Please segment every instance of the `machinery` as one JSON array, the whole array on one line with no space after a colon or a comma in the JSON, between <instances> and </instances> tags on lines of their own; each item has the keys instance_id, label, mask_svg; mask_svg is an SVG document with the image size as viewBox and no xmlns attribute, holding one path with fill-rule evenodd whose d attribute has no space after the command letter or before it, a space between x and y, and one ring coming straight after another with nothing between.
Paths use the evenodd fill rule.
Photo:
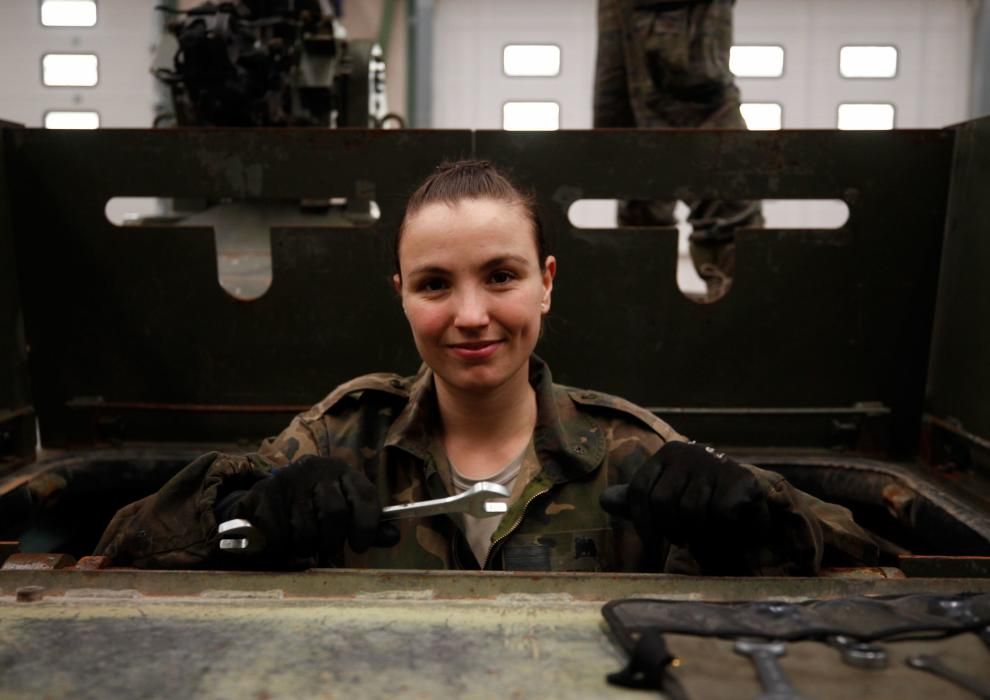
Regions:
<instances>
[{"instance_id":1,"label":"machinery","mask_svg":"<svg viewBox=\"0 0 990 700\"><path fill-rule=\"evenodd\" d=\"M381 47L373 41L350 39L330 0L237 0L221 2L204 2L184 12L157 8L172 13L157 53L152 73L169 89L172 111L156 117L155 126L359 128L385 128L405 126L400 115L388 113L385 86L385 65ZM225 289L242 299L257 299L271 284L271 257L268 232L272 222L305 226L335 221L344 224L372 219L377 215L370 200L359 191L348 191L336 197L323 196L309 199L245 200L158 197L152 205L156 219L213 228L218 256L218 278Z\"/></svg>"},{"instance_id":2,"label":"machinery","mask_svg":"<svg viewBox=\"0 0 990 700\"><path fill-rule=\"evenodd\" d=\"M611 599L648 596L678 601L787 604L862 596L990 593L990 325L990 239L984 233L990 213L990 118L939 130L856 132L568 131L552 132L193 128L62 132L4 126L0 136L0 530L0 645L4 679L1 694L127 694L408 697L632 697L605 684L604 675L623 666L625 654L604 634L600 607ZM541 348L558 381L627 396L699 441L714 443L734 457L782 472L801 489L847 506L884 543L882 567L852 570L835 561L817 578L690 578L651 574L315 570L288 573L112 569L87 555L115 509L155 490L195 455L210 449L249 450L344 379L375 370L414 371L419 362L387 280L390 239L409 191L443 158L487 157L507 165L542 198L561 271ZM667 641L682 663L676 670L689 697L756 697L760 687L753 670L780 665L799 694L810 698L974 696L905 662L918 654L935 654L949 667L988 683L987 649L975 635L887 644L889 668L852 668L838 648L812 641L790 643L786 657L774 661L775 649L675 633ZM575 229L567 221L570 204L584 198L675 198L687 193L706 197L842 199L850 219L838 230L742 230L737 237L737 276L730 294L715 304L699 305L681 295L675 281L678 236L673 229ZM260 297L246 302L216 283L217 254L210 225L162 220L120 227L107 220L104 205L112 197L170 197L253 204L347 196L356 192L380 205L381 216L355 227L331 220L270 222L272 284Z\"/></svg>"},{"instance_id":3,"label":"machinery","mask_svg":"<svg viewBox=\"0 0 990 700\"><path fill-rule=\"evenodd\" d=\"M386 113L385 68L381 48L373 42L349 40L329 0L236 0L232 2L206 2L178 14L168 24L168 34L160 45L153 73L170 89L174 114L158 117L159 124L171 121L180 126L242 126L381 127L386 119L399 119Z\"/></svg>"}]
</instances>

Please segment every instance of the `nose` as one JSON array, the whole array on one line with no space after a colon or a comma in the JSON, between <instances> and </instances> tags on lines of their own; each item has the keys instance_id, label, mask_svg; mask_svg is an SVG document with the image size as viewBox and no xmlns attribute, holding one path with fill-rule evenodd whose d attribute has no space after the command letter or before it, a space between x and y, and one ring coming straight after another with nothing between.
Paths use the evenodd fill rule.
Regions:
<instances>
[{"instance_id":1,"label":"nose","mask_svg":"<svg viewBox=\"0 0 990 700\"><path fill-rule=\"evenodd\" d=\"M481 329L490 323L486 296L482 290L471 288L463 290L455 296L455 305L454 326L461 329Z\"/></svg>"}]
</instances>

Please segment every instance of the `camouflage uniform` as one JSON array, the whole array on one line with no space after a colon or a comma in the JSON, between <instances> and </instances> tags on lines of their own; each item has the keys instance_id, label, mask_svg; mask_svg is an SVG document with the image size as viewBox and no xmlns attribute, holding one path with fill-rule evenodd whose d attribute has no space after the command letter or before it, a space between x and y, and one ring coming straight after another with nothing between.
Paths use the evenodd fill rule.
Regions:
<instances>
[{"instance_id":1,"label":"camouflage uniform","mask_svg":"<svg viewBox=\"0 0 990 700\"><path fill-rule=\"evenodd\" d=\"M102 538L96 552L111 557L116 564L152 567L232 566L218 558L214 505L219 493L249 486L273 469L309 453L338 458L363 471L377 487L382 505L450 496L452 473L439 442L438 411L432 372L424 368L414 377L380 374L364 375L341 386L307 412L297 416L280 436L265 441L257 453L240 456L212 453L197 459L155 494L119 510ZM667 440L684 439L647 410L616 397L553 384L548 367L534 355L530 364L530 380L537 393L538 414L532 450L525 456L508 511L494 535L484 568L515 570L696 572L689 551L663 546L662 551L645 552L630 523L609 516L599 507L599 494L609 484L627 483L638 466ZM856 560L868 562L875 558L875 547L843 507L826 504L794 489L778 475L753 468L767 492L774 523L772 541L754 545L755 574L810 574L817 570L825 548L837 549ZM397 521L402 541L391 549L373 548L361 555L347 549L334 562L337 566L415 569L479 568L455 515Z\"/></svg>"},{"instance_id":2,"label":"camouflage uniform","mask_svg":"<svg viewBox=\"0 0 990 700\"><path fill-rule=\"evenodd\" d=\"M740 110L740 94L728 65L732 38L733 0L699 0L678 2L649 0L598 0L598 46L594 98L594 127L599 128L689 128L746 129ZM692 230L689 248L696 268L709 287L709 300L715 300L728 291L734 271L734 230L739 227L756 227L764 225L759 201L688 200ZM619 223L628 226L674 226L674 201L619 201Z\"/></svg>"}]
</instances>

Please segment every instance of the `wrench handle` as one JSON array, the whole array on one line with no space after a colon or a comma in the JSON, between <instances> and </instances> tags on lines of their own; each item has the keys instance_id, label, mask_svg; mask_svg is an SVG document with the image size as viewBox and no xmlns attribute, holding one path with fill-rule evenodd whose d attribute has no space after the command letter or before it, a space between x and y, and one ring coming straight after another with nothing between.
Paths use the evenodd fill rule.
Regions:
<instances>
[{"instance_id":1,"label":"wrench handle","mask_svg":"<svg viewBox=\"0 0 990 700\"><path fill-rule=\"evenodd\" d=\"M456 495L442 498L389 506L382 508L381 515L381 520L391 520L418 517L423 517L440 514L450 513L459 501L459 496Z\"/></svg>"}]
</instances>

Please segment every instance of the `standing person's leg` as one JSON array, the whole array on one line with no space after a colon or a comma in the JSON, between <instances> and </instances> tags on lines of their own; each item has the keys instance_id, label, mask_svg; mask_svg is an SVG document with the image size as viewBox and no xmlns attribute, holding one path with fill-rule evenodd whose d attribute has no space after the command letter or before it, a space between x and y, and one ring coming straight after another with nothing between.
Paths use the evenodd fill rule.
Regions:
<instances>
[{"instance_id":1,"label":"standing person's leg","mask_svg":"<svg viewBox=\"0 0 990 700\"><path fill-rule=\"evenodd\" d=\"M739 110L739 92L728 64L732 40L732 0L709 0L695 3L667 4L637 0L599 0L598 15L599 37L595 87L594 123L596 127L679 128L747 128ZM692 259L709 288L709 299L713 301L728 291L734 269L733 230L738 227L763 225L759 202L710 201L688 203L695 230L691 242ZM619 200L618 220L621 226L675 226L674 200Z\"/></svg>"},{"instance_id":2,"label":"standing person's leg","mask_svg":"<svg viewBox=\"0 0 990 700\"><path fill-rule=\"evenodd\" d=\"M597 17L598 33L593 105L593 127L598 128L632 128L636 126L629 99L628 80L625 62L624 29L620 14L619 0L599 0Z\"/></svg>"},{"instance_id":3,"label":"standing person's leg","mask_svg":"<svg viewBox=\"0 0 990 700\"><path fill-rule=\"evenodd\" d=\"M764 224L761 202L757 200L720 200L708 199L688 202L690 213L688 219L693 229L689 239L689 249L694 267L707 286L706 302L716 301L730 290L735 271L735 231L740 228L761 228ZM739 100L733 100L703 124L701 128L728 129L747 129L739 109Z\"/></svg>"},{"instance_id":4,"label":"standing person's leg","mask_svg":"<svg viewBox=\"0 0 990 700\"><path fill-rule=\"evenodd\" d=\"M652 114L644 105L644 97L657 91L646 65L647 43L653 40L657 14L653 9L637 9L637 0L599 0L599 48L596 78L594 121L595 127L648 127L653 128L666 126L657 114ZM618 223L623 226L671 226L675 224L674 201L620 200L618 204Z\"/></svg>"},{"instance_id":5,"label":"standing person's leg","mask_svg":"<svg viewBox=\"0 0 990 700\"><path fill-rule=\"evenodd\" d=\"M729 66L729 59L733 38L733 0L711 0L692 5L688 11L689 61L684 74L689 77L680 88L682 99L695 105L707 105L708 112L699 119L696 112L690 118L697 119L693 126L703 129L747 129L740 111L740 95ZM690 238L690 252L696 269L708 286L707 301L715 301L729 291L735 271L735 232L738 228L763 226L761 202L741 200L703 200L688 202L690 210L689 221L694 228Z\"/></svg>"}]
</instances>

